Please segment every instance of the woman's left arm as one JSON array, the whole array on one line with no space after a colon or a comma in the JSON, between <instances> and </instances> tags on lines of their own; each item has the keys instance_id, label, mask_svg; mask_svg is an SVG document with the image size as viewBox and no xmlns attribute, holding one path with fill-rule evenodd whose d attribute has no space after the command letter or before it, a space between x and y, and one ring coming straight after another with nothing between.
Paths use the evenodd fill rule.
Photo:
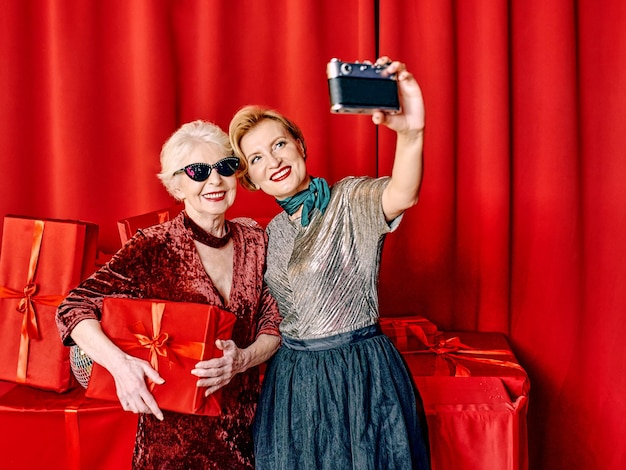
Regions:
<instances>
[{"instance_id":1,"label":"woman's left arm","mask_svg":"<svg viewBox=\"0 0 626 470\"><path fill-rule=\"evenodd\" d=\"M383 211L388 222L392 220L417 203L423 174L423 144L425 120L425 113L423 99L420 87L412 74L408 71L403 63L395 61L387 67L386 73L397 75L398 91L401 107L401 112L395 115L379 112L373 113L372 120L376 125L384 125L397 133L395 157L390 181L383 192L382 201ZM390 59L383 57L377 60L378 65L387 63Z\"/></svg>"},{"instance_id":2,"label":"woman's left arm","mask_svg":"<svg viewBox=\"0 0 626 470\"><path fill-rule=\"evenodd\" d=\"M208 396L229 383L235 375L265 362L277 351L281 343L280 334L278 329L281 319L276 301L271 295L267 286L264 282L258 316L256 340L246 348L240 348L231 340L216 340L216 347L224 352L222 357L200 362L195 367L191 372L199 378L197 382L197 387L207 387L204 395Z\"/></svg>"},{"instance_id":3,"label":"woman's left arm","mask_svg":"<svg viewBox=\"0 0 626 470\"><path fill-rule=\"evenodd\" d=\"M281 343L280 337L268 334L260 334L257 338L248 348L239 349L233 340L216 340L216 347L224 352L222 357L197 363L191 373L198 376L197 387L206 387L205 395L208 396L229 383L236 374L243 372L268 360L277 350Z\"/></svg>"}]
</instances>

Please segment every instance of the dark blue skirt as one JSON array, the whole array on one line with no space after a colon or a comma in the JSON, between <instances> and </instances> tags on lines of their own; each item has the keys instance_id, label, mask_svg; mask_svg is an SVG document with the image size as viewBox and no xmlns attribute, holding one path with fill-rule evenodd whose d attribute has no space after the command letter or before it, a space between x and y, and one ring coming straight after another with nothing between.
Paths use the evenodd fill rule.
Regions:
<instances>
[{"instance_id":1,"label":"dark blue skirt","mask_svg":"<svg viewBox=\"0 0 626 470\"><path fill-rule=\"evenodd\" d=\"M254 424L255 457L257 469L286 470L308 469L313 470L369 469L374 470L414 469L425 470L429 468L425 424L418 413L416 390L400 354L387 337L381 334L376 326L319 340L301 341L284 338L283 345L268 365Z\"/></svg>"}]
</instances>

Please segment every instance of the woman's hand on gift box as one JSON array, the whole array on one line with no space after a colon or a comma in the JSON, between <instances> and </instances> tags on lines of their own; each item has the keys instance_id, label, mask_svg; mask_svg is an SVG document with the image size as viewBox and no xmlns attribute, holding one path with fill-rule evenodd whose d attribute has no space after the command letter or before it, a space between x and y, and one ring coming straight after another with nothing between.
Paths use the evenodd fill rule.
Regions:
<instances>
[{"instance_id":1,"label":"woman's hand on gift box","mask_svg":"<svg viewBox=\"0 0 626 470\"><path fill-rule=\"evenodd\" d=\"M148 379L148 383L163 384L164 380L154 368L148 362L129 355L125 355L124 359L114 366L109 369L114 378L118 397L124 410L136 413L151 413L160 420L163 420L163 414L148 387L146 379Z\"/></svg>"},{"instance_id":2,"label":"woman's hand on gift box","mask_svg":"<svg viewBox=\"0 0 626 470\"><path fill-rule=\"evenodd\" d=\"M223 351L223 356L221 357L199 362L195 366L191 373L200 378L197 382L197 387L206 387L205 396L208 396L215 392L229 383L236 374L246 370L248 361L246 351L237 347L233 340L221 340L217 339L215 343L217 348Z\"/></svg>"},{"instance_id":3,"label":"woman's hand on gift box","mask_svg":"<svg viewBox=\"0 0 626 470\"><path fill-rule=\"evenodd\" d=\"M224 353L222 357L199 362L190 373L198 377L197 387L207 387L204 396L208 396L228 384L236 374L243 372L268 360L280 346L281 341L279 336L261 333L251 345L243 349L239 348L232 340L215 340L216 347Z\"/></svg>"},{"instance_id":4,"label":"woman's hand on gift box","mask_svg":"<svg viewBox=\"0 0 626 470\"><path fill-rule=\"evenodd\" d=\"M163 420L163 415L147 386L146 379L156 384L163 384L164 380L149 362L134 357L126 353L111 341L103 331L100 322L95 319L84 319L75 326L71 333L71 337L86 354L95 362L99 364L109 371L114 378L117 395L124 410L136 413L153 413L159 420Z\"/></svg>"}]
</instances>

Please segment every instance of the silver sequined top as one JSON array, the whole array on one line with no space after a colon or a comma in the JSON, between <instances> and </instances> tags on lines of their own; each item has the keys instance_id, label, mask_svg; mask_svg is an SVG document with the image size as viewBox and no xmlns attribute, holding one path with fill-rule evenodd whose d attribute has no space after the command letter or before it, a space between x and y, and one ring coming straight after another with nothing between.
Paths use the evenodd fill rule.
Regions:
<instances>
[{"instance_id":1,"label":"silver sequined top","mask_svg":"<svg viewBox=\"0 0 626 470\"><path fill-rule=\"evenodd\" d=\"M302 227L299 220L290 221L285 211L280 213L268 224L267 231L269 235L266 281L279 306L280 314L284 317L279 329L284 335L297 339L321 338L358 329L376 323L379 315L377 290L381 253L385 235L396 228L400 221L401 216L388 225L382 210L382 193L390 178L349 177L338 182L331 189L330 201L324 215L315 210L308 227Z\"/></svg>"}]
</instances>

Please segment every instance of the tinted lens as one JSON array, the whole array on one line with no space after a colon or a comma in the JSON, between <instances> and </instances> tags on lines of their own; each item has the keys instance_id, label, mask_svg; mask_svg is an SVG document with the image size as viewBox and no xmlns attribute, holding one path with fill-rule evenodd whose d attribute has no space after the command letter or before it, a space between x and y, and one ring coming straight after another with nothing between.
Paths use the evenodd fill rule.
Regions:
<instances>
[{"instance_id":1,"label":"tinted lens","mask_svg":"<svg viewBox=\"0 0 626 470\"><path fill-rule=\"evenodd\" d=\"M209 177L212 167L205 163L195 163L187 166L183 169L189 178L195 181L200 182L205 181Z\"/></svg>"},{"instance_id":2,"label":"tinted lens","mask_svg":"<svg viewBox=\"0 0 626 470\"><path fill-rule=\"evenodd\" d=\"M174 173L175 174L179 172L184 171L188 177L195 181L200 182L207 180L211 173L212 169L216 169L219 174L226 177L231 176L235 173L239 166L239 157L230 156L220 160L212 165L205 163L193 163Z\"/></svg>"},{"instance_id":3,"label":"tinted lens","mask_svg":"<svg viewBox=\"0 0 626 470\"><path fill-rule=\"evenodd\" d=\"M213 166L221 176L231 176L235 173L239 166L239 158L235 157L228 157L219 161Z\"/></svg>"}]
</instances>

